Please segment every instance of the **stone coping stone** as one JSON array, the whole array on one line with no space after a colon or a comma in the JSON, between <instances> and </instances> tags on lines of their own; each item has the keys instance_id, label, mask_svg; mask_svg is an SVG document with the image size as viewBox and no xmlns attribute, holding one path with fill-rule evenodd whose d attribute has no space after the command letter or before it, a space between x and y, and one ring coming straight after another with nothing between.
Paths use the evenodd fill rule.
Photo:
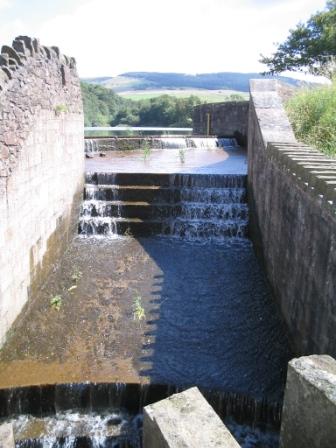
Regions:
<instances>
[{"instance_id":1,"label":"stone coping stone","mask_svg":"<svg viewBox=\"0 0 336 448\"><path fill-rule=\"evenodd\" d=\"M336 169L335 160L325 155L314 149L300 144L283 146L277 143L269 143L267 147L268 154L270 158L277 162L279 166L287 169L300 181L308 188L311 194L315 195L319 195L327 201L332 201L333 207L336 202ZM327 170L327 174L322 172Z\"/></svg>"},{"instance_id":2,"label":"stone coping stone","mask_svg":"<svg viewBox=\"0 0 336 448\"><path fill-rule=\"evenodd\" d=\"M145 407L144 412L144 448L197 448L201 447L214 448L238 448L240 446L212 408L205 399L198 389L195 387L178 394L173 395L166 399Z\"/></svg>"},{"instance_id":3,"label":"stone coping stone","mask_svg":"<svg viewBox=\"0 0 336 448\"><path fill-rule=\"evenodd\" d=\"M336 360L327 355L312 355L291 360L288 366L287 380L285 394L280 440L280 448L332 448L336 446Z\"/></svg>"}]
</instances>

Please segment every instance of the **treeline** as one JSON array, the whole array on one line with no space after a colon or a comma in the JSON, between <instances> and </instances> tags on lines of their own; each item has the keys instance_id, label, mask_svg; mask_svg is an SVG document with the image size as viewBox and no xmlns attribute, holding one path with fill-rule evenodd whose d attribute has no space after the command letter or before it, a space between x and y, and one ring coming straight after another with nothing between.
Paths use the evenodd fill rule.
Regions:
<instances>
[{"instance_id":1,"label":"treeline","mask_svg":"<svg viewBox=\"0 0 336 448\"><path fill-rule=\"evenodd\" d=\"M168 95L164 95L154 98L138 101L133 101L122 97L111 90L98 85L81 82L84 106L85 126L114 126L122 124L133 126L155 126L178 127L188 127L192 125L192 111L195 106L201 104L201 100L196 96L191 96L187 98L178 98Z\"/></svg>"}]
</instances>

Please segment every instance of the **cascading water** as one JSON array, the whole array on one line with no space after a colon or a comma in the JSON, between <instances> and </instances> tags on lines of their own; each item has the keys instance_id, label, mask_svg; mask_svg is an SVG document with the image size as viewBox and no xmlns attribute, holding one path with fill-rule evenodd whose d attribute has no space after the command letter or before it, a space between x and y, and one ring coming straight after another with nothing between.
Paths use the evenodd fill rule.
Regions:
<instances>
[{"instance_id":1,"label":"cascading water","mask_svg":"<svg viewBox=\"0 0 336 448\"><path fill-rule=\"evenodd\" d=\"M239 148L235 138L225 137L227 138L211 137L154 137L152 138L145 138L139 142L140 148L146 145L153 149L197 149L202 150L222 148ZM97 139L85 139L85 153L93 155L99 153L99 144ZM125 149L127 138L121 139L113 139L113 145L109 145L109 150L121 150ZM131 143L129 147L132 147Z\"/></svg>"},{"instance_id":2,"label":"cascading water","mask_svg":"<svg viewBox=\"0 0 336 448\"><path fill-rule=\"evenodd\" d=\"M133 177L129 174L101 173L97 175L88 173L79 225L79 234L86 236L95 235L114 236L118 234L144 235L149 234L158 234L176 236L187 238L215 238L234 237L243 238L246 234L248 219L248 210L246 202L245 175L194 175L190 174L180 175L150 175L142 174L141 179Z\"/></svg>"},{"instance_id":3,"label":"cascading water","mask_svg":"<svg viewBox=\"0 0 336 448\"><path fill-rule=\"evenodd\" d=\"M61 390L54 395L48 390L49 386L20 388L7 391L7 401L11 416L4 421L12 423L16 448L141 448L142 426L142 409L146 405L163 399L185 388L157 384L151 385L113 383L105 384L66 384L55 387ZM279 423L279 405L267 404L239 394L217 392L201 389L203 394L218 414L230 427L240 440L242 447L254 447L250 442L259 443L266 448L274 446L277 434L270 431L265 432L252 430L253 425L263 423L263 425L277 427ZM40 405L49 409L48 415L41 415ZM31 395L36 397L33 402L26 399ZM61 408L55 413L50 410ZM22 415L23 408L26 413Z\"/></svg>"},{"instance_id":4,"label":"cascading water","mask_svg":"<svg viewBox=\"0 0 336 448\"><path fill-rule=\"evenodd\" d=\"M142 422L141 416L130 416L126 412L96 413L89 414L77 412L68 411L59 413L54 416L48 416L39 418L28 415L24 415L12 420L14 434L17 448L32 448L37 446L45 448L77 448L81 447L90 448L141 448L139 427Z\"/></svg>"},{"instance_id":5,"label":"cascading water","mask_svg":"<svg viewBox=\"0 0 336 448\"><path fill-rule=\"evenodd\" d=\"M179 137L171 138L173 137L163 137L156 140L156 144L158 148L163 149L203 149L201 150L210 149L214 149L222 147L227 148L238 147L237 141L233 138L202 137L187 137L183 138Z\"/></svg>"},{"instance_id":6,"label":"cascading water","mask_svg":"<svg viewBox=\"0 0 336 448\"><path fill-rule=\"evenodd\" d=\"M98 144L96 140L94 139L85 139L85 145L84 149L86 154L91 154L93 155L98 153Z\"/></svg>"}]
</instances>

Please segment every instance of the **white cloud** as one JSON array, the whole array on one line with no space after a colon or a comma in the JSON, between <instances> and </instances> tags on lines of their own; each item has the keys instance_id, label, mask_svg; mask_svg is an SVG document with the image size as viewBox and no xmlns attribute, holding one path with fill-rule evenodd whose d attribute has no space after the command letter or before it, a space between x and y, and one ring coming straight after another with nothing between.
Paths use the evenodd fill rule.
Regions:
<instances>
[{"instance_id":1,"label":"white cloud","mask_svg":"<svg viewBox=\"0 0 336 448\"><path fill-rule=\"evenodd\" d=\"M10 45L15 37L19 35L26 34L27 34L27 25L23 21L19 19L14 19L16 20L10 21L2 25L1 26L1 45L3 44Z\"/></svg>"},{"instance_id":2,"label":"white cloud","mask_svg":"<svg viewBox=\"0 0 336 448\"><path fill-rule=\"evenodd\" d=\"M10 0L0 0L0 8L1 10L9 7L11 4Z\"/></svg>"},{"instance_id":3,"label":"white cloud","mask_svg":"<svg viewBox=\"0 0 336 448\"><path fill-rule=\"evenodd\" d=\"M324 7L325 0L285 0L281 1L247 0L141 0L87 0L70 13L56 16L33 30L33 34L39 36L43 44L58 45L64 53L75 56L81 76L100 76L116 74L127 71L143 70L195 72L227 71L259 71L264 68L258 63L260 53L269 54L274 50L273 42L281 42L286 38L288 31L300 21L305 21L315 11Z\"/></svg>"}]
</instances>

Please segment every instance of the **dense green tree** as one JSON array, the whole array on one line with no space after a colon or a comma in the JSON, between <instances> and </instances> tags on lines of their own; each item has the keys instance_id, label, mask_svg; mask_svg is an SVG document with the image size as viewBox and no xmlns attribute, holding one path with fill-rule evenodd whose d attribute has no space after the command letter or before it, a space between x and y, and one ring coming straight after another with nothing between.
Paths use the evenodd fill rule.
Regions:
<instances>
[{"instance_id":1,"label":"dense green tree","mask_svg":"<svg viewBox=\"0 0 336 448\"><path fill-rule=\"evenodd\" d=\"M191 126L192 120L193 107L201 103L200 99L196 96L191 96L187 98L178 98L168 95L161 95L161 96L140 102L139 117L139 123L144 126L163 126L180 127Z\"/></svg>"},{"instance_id":2,"label":"dense green tree","mask_svg":"<svg viewBox=\"0 0 336 448\"><path fill-rule=\"evenodd\" d=\"M325 10L312 15L306 24L299 23L295 29L291 31L286 41L279 45L275 53L269 57L262 56L261 62L267 65L270 73L274 74L282 72L287 70L292 71L307 71L311 73L325 76L331 79L335 76L336 70L336 0L332 0L327 2Z\"/></svg>"},{"instance_id":3,"label":"dense green tree","mask_svg":"<svg viewBox=\"0 0 336 448\"><path fill-rule=\"evenodd\" d=\"M137 126L152 126L183 127L192 125L192 115L194 106L201 103L200 99L196 96L191 96L187 98L179 98L169 95L162 95L158 97L147 100L137 101L132 101L124 98L110 90L98 85L88 84L83 82L81 86L83 95L85 126L114 126L120 124Z\"/></svg>"},{"instance_id":4,"label":"dense green tree","mask_svg":"<svg viewBox=\"0 0 336 448\"><path fill-rule=\"evenodd\" d=\"M113 122L121 110L130 110L133 106L132 102L121 97L109 89L96 85L82 82L81 85L84 107L85 126L106 126Z\"/></svg>"}]
</instances>

